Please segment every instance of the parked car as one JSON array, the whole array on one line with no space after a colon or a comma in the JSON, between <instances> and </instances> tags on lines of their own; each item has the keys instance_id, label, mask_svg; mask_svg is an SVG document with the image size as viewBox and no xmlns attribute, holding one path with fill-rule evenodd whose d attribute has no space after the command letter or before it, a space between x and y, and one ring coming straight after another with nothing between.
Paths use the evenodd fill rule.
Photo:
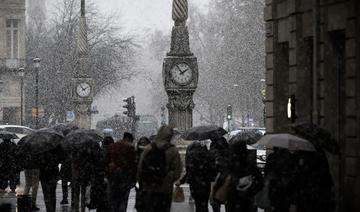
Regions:
<instances>
[{"instance_id":1,"label":"parked car","mask_svg":"<svg viewBox=\"0 0 360 212\"><path fill-rule=\"evenodd\" d=\"M35 130L25 126L17 125L0 125L0 131L6 131L14 133L20 138L18 139L13 140L17 143L21 138L34 132Z\"/></svg>"}]
</instances>

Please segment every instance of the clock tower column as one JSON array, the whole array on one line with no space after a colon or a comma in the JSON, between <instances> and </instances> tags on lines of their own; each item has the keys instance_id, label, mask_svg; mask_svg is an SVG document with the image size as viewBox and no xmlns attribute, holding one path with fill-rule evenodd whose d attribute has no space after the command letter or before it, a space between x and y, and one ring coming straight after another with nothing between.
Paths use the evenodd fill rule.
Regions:
<instances>
[{"instance_id":1,"label":"clock tower column","mask_svg":"<svg viewBox=\"0 0 360 212\"><path fill-rule=\"evenodd\" d=\"M87 73L89 69L88 56L87 30L86 26L85 9L85 0L81 0L81 16L80 16L78 33L77 48L78 59L77 64L77 69L76 69L73 77L72 96L74 108L75 116L75 123L81 128L90 129L91 125L91 114L90 110L92 102L93 102L94 86L93 80L89 74Z\"/></svg>"},{"instance_id":2,"label":"clock tower column","mask_svg":"<svg viewBox=\"0 0 360 212\"><path fill-rule=\"evenodd\" d=\"M198 70L197 59L190 50L189 39L189 35L186 23L188 16L188 4L187 0L173 0L172 17L174 21L174 25L172 29L171 42L170 50L164 60L163 67L163 78L164 84L168 97L168 102L167 106L169 113L169 125L180 130L185 130L192 127L193 123L193 110L195 106L193 100L193 95L197 87L198 81Z\"/></svg>"}]
</instances>

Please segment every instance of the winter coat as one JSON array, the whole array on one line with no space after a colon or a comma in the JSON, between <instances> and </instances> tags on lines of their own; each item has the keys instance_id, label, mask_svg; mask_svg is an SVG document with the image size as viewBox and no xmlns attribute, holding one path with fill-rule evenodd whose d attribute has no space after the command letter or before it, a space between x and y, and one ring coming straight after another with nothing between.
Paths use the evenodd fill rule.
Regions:
<instances>
[{"instance_id":1,"label":"winter coat","mask_svg":"<svg viewBox=\"0 0 360 212\"><path fill-rule=\"evenodd\" d=\"M221 173L220 178L216 185L214 187L215 192L223 184L228 176L231 176L229 189L228 191L227 208L229 212L242 211L249 211L249 212L254 210L254 196L262 189L263 185L263 178L261 173L255 164L250 163L248 159L248 155L246 145L246 143L235 143L230 146L230 156L231 162L227 171ZM245 179L250 179L251 180L242 180Z\"/></svg>"},{"instance_id":2,"label":"winter coat","mask_svg":"<svg viewBox=\"0 0 360 212\"><path fill-rule=\"evenodd\" d=\"M334 193L332 191L334 185L329 169L328 161L324 152L298 152L297 154L298 158L297 163L297 173L294 178L294 182L293 184L295 196L294 197L295 202L301 210L298 211L308 211L309 209L313 209L317 211L334 211L335 207L334 197Z\"/></svg>"},{"instance_id":3,"label":"winter coat","mask_svg":"<svg viewBox=\"0 0 360 212\"><path fill-rule=\"evenodd\" d=\"M117 185L121 186L125 186L128 188L132 187L136 181L136 154L134 146L129 143L125 141L120 141L110 145L108 151L108 165L107 169L108 175L110 180L115 181Z\"/></svg>"},{"instance_id":4,"label":"winter coat","mask_svg":"<svg viewBox=\"0 0 360 212\"><path fill-rule=\"evenodd\" d=\"M217 170L217 172L224 172L228 170L230 162L231 162L229 157L230 153L229 147L227 142L226 139L222 138L218 139L211 142L210 147L210 151L212 155L212 157L214 157L215 166Z\"/></svg>"},{"instance_id":5,"label":"winter coat","mask_svg":"<svg viewBox=\"0 0 360 212\"><path fill-rule=\"evenodd\" d=\"M285 204L289 204L293 202L294 196L294 191L295 189L294 184L294 180L296 169L295 161L292 154L288 150L280 149L268 155L266 163L264 170L265 174L265 178L269 179L270 184L269 185L269 194L270 200L272 205L277 206Z\"/></svg>"},{"instance_id":6,"label":"winter coat","mask_svg":"<svg viewBox=\"0 0 360 212\"><path fill-rule=\"evenodd\" d=\"M143 163L144 159L151 149L151 145L147 145L140 158L138 168L137 177L138 181L143 182L143 190L152 192L165 193L171 195L173 191L173 185L175 181L179 178L182 172L182 168L183 168L180 156L178 149L174 146L169 147L165 152L167 174L164 178L163 182L160 186L155 184L149 184L141 180L147 177L142 175ZM155 145L160 149L166 147L170 141L173 135L173 129L167 126L164 126L159 129L159 131L155 140Z\"/></svg>"},{"instance_id":7,"label":"winter coat","mask_svg":"<svg viewBox=\"0 0 360 212\"><path fill-rule=\"evenodd\" d=\"M199 142L195 142L188 146L186 154L186 171L187 181L190 185L192 192L199 193L203 191L207 191L212 181L214 181L216 174L215 163L214 158L211 153L207 150L206 146L202 146Z\"/></svg>"},{"instance_id":8,"label":"winter coat","mask_svg":"<svg viewBox=\"0 0 360 212\"><path fill-rule=\"evenodd\" d=\"M3 176L11 176L17 173L17 166L16 153L17 145L9 140L4 140L4 141L0 143L0 175Z\"/></svg>"},{"instance_id":9,"label":"winter coat","mask_svg":"<svg viewBox=\"0 0 360 212\"><path fill-rule=\"evenodd\" d=\"M40 169L39 167L40 172L39 177L41 181L56 181L60 179L60 175L58 166L61 162L65 160L65 155L66 155L62 148L59 145L58 147L54 149L43 154L41 163L40 164Z\"/></svg>"},{"instance_id":10,"label":"winter coat","mask_svg":"<svg viewBox=\"0 0 360 212\"><path fill-rule=\"evenodd\" d=\"M71 164L71 160L68 156L68 158L62 162L60 172L60 178L64 181L71 181L72 179L72 171Z\"/></svg>"},{"instance_id":11,"label":"winter coat","mask_svg":"<svg viewBox=\"0 0 360 212\"><path fill-rule=\"evenodd\" d=\"M102 152L100 147L96 142L92 145L87 147L80 150L76 152L73 152L72 160L73 170L73 176L80 184L81 185L89 185L90 181L95 178L93 177L97 175L98 175L98 170L99 170L103 169Z\"/></svg>"}]
</instances>

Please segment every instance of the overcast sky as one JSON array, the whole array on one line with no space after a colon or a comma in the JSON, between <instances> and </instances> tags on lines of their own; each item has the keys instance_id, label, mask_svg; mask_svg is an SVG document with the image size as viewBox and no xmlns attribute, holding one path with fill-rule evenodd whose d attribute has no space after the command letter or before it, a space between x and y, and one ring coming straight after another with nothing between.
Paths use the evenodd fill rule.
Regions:
<instances>
[{"instance_id":1,"label":"overcast sky","mask_svg":"<svg viewBox=\"0 0 360 212\"><path fill-rule=\"evenodd\" d=\"M123 18L123 23L128 30L136 32L151 28L158 29L165 31L170 31L173 24L171 17L172 4L172 0L91 0L98 5L101 10L105 12L109 12L118 11ZM189 4L194 4L199 7L204 8L208 4L209 0L188 0Z\"/></svg>"}]
</instances>

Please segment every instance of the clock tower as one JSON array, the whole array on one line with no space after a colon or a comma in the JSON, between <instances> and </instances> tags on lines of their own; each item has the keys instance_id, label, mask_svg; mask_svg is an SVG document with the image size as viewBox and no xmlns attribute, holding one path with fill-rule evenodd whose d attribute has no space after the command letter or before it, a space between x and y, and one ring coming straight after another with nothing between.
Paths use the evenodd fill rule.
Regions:
<instances>
[{"instance_id":1,"label":"clock tower","mask_svg":"<svg viewBox=\"0 0 360 212\"><path fill-rule=\"evenodd\" d=\"M81 128L90 129L91 125L91 115L90 110L92 102L93 102L94 86L93 80L89 74L87 73L89 68L88 61L88 52L87 33L85 13L85 0L81 0L81 14L79 22L78 38L77 43L77 55L78 53L77 69L76 69L73 77L72 96L74 108L75 116L75 123Z\"/></svg>"},{"instance_id":2,"label":"clock tower","mask_svg":"<svg viewBox=\"0 0 360 212\"><path fill-rule=\"evenodd\" d=\"M198 70L197 59L190 50L189 39L189 35L186 23L188 16L188 4L187 0L173 0L172 17L174 21L174 25L172 29L171 42L170 50L164 60L163 65L163 79L166 92L168 96L168 102L167 106L169 113L169 125L180 130L185 130L192 127L193 123L193 110L194 108L193 95L197 87L198 81Z\"/></svg>"}]
</instances>

